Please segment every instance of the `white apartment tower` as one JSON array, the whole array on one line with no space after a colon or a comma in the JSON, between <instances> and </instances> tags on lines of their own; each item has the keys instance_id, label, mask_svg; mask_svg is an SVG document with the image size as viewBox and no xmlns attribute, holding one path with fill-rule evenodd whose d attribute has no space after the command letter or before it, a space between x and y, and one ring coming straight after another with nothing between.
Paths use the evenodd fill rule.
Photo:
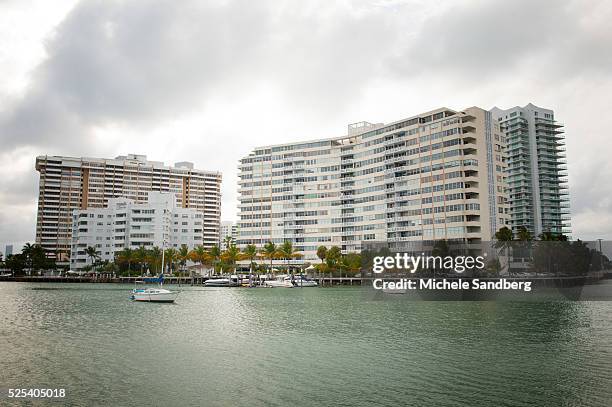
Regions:
<instances>
[{"instance_id":1,"label":"white apartment tower","mask_svg":"<svg viewBox=\"0 0 612 407\"><path fill-rule=\"evenodd\" d=\"M516 107L504 110L497 108L492 109L493 116L506 134L508 144L507 149L508 161L506 178L512 229L515 234L521 226L526 227L535 238L543 232L550 232L554 234L570 234L569 201L567 182L567 168L565 158L565 147L563 125L556 121L552 110L538 107L532 104L521 107Z\"/></svg>"},{"instance_id":2,"label":"white apartment tower","mask_svg":"<svg viewBox=\"0 0 612 407\"><path fill-rule=\"evenodd\" d=\"M67 261L71 248L72 218L74 209L105 208L113 198L123 197L139 203L146 202L149 191L171 193L175 196L177 207L193 208L203 215L202 244L206 247L211 247L218 242L221 194L220 190L221 173L194 169L193 163L183 162L170 166L158 161L148 161L145 155L129 155L112 159L96 158L81 158L58 156L40 156L36 158L36 168L40 175L36 236L36 242L40 244L60 261Z\"/></svg>"},{"instance_id":3,"label":"white apartment tower","mask_svg":"<svg viewBox=\"0 0 612 407\"><path fill-rule=\"evenodd\" d=\"M74 211L73 216L70 264L72 269L81 269L91 263L86 252L87 246L96 248L101 260L113 261L116 253L126 248L135 249L142 247L149 249L154 247L179 249L184 244L190 249L202 244L203 214L194 208L182 208L177 206L175 196L171 193L149 192L147 203L138 202L125 198L112 198L108 200L108 206L104 208L92 208Z\"/></svg>"},{"instance_id":4,"label":"white apartment tower","mask_svg":"<svg viewBox=\"0 0 612 407\"><path fill-rule=\"evenodd\" d=\"M316 260L316 247L337 245L345 252L361 250L362 241L386 241L391 245L408 241L431 241L441 239L465 242L491 241L496 230L505 225L509 219L504 189L505 139L491 113L475 106L461 111L442 108L385 125L363 122L349 125L348 136L257 148L239 162L239 245L254 244L260 247L268 241L279 243L289 239L305 256L305 260Z\"/></svg>"},{"instance_id":5,"label":"white apartment tower","mask_svg":"<svg viewBox=\"0 0 612 407\"><path fill-rule=\"evenodd\" d=\"M230 236L235 242L238 238L238 226L236 223L229 221L222 221L220 225L220 230L218 246L219 248L224 249L226 245L225 244L225 239Z\"/></svg>"}]
</instances>

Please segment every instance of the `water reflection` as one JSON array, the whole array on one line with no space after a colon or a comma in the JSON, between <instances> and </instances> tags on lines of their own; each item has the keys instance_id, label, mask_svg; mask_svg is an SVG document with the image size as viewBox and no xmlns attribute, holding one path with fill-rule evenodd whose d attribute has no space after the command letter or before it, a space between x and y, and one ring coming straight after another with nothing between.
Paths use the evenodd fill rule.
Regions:
<instances>
[{"instance_id":1,"label":"water reflection","mask_svg":"<svg viewBox=\"0 0 612 407\"><path fill-rule=\"evenodd\" d=\"M526 303L376 301L365 298L359 289L241 289L185 287L174 306L128 302L129 287L112 285L39 285L8 283L0 285L0 350L5 368L0 373L0 381L8 386L66 386L71 401L87 405L100 403L121 405L147 403L158 405L398 405L581 405L604 406L612 397L612 316L608 302L572 302Z\"/></svg>"}]
</instances>

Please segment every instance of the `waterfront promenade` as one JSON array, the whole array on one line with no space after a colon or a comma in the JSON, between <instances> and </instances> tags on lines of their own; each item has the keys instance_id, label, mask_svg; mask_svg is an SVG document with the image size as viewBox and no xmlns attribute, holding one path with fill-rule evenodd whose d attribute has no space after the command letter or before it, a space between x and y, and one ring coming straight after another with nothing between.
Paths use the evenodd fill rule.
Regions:
<instances>
[{"instance_id":1,"label":"waterfront promenade","mask_svg":"<svg viewBox=\"0 0 612 407\"><path fill-rule=\"evenodd\" d=\"M0 276L0 281L43 283L105 283L130 284L143 283L143 276L131 277L117 277L110 274L100 274L96 275L76 276ZM595 272L585 276L574 276L552 277L548 276L516 277L510 278L514 281L531 281L537 287L565 287L589 284L595 284L602 280L612 279L612 273ZM327 277L312 277L321 287L340 286L354 286L371 285L374 279L379 277ZM219 278L219 276L212 277L208 276L185 277L165 276L164 280L165 284L187 285L196 286L202 285L211 278ZM483 281L496 280L505 276L480 278ZM467 276L438 277L438 279L445 278L450 280L462 278ZM415 277L409 275L409 279L429 278L433 276ZM404 278L404 276L391 277L386 275L385 279Z\"/></svg>"},{"instance_id":2,"label":"waterfront promenade","mask_svg":"<svg viewBox=\"0 0 612 407\"><path fill-rule=\"evenodd\" d=\"M137 282L142 282L143 277L114 277L109 274L100 274L96 276L6 276L0 277L0 282L5 281L47 283L109 283L134 284ZM323 277L314 279L322 286L349 285L347 286L357 285L361 285L366 281L370 282L372 278L346 277ZM163 281L167 284L196 285L203 285L205 281L214 277L204 277L200 276L196 277L169 277L165 276Z\"/></svg>"}]
</instances>

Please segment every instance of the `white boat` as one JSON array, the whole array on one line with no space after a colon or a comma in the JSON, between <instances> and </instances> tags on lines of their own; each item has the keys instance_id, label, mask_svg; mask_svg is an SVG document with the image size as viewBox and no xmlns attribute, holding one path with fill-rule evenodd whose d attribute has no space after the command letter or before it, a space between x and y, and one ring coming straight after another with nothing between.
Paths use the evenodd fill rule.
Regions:
<instances>
[{"instance_id":1,"label":"white boat","mask_svg":"<svg viewBox=\"0 0 612 407\"><path fill-rule=\"evenodd\" d=\"M179 294L180 293L161 288L144 288L142 289L136 289L132 290L131 299L135 301L152 302L166 302L171 303L175 301Z\"/></svg>"},{"instance_id":2,"label":"white boat","mask_svg":"<svg viewBox=\"0 0 612 407\"><path fill-rule=\"evenodd\" d=\"M233 287L238 285L238 283L229 278L215 278L207 280L203 283L207 287Z\"/></svg>"},{"instance_id":3,"label":"white boat","mask_svg":"<svg viewBox=\"0 0 612 407\"><path fill-rule=\"evenodd\" d=\"M294 286L299 288L306 287L317 287L318 283L314 280L310 279L305 276L294 276L293 280L293 284Z\"/></svg>"},{"instance_id":4,"label":"white boat","mask_svg":"<svg viewBox=\"0 0 612 407\"><path fill-rule=\"evenodd\" d=\"M274 288L274 287L281 288L292 288L294 287L291 281L285 280L285 276L280 276L273 280L267 280L263 282L263 286L265 287Z\"/></svg>"},{"instance_id":5,"label":"white boat","mask_svg":"<svg viewBox=\"0 0 612 407\"><path fill-rule=\"evenodd\" d=\"M145 281L150 282L155 282L159 283L159 287L155 288L134 288L131 293L130 297L133 301L152 302L174 302L178 296L180 292L172 291L162 288L164 277L162 272L158 278L145 278Z\"/></svg>"},{"instance_id":6,"label":"white boat","mask_svg":"<svg viewBox=\"0 0 612 407\"><path fill-rule=\"evenodd\" d=\"M282 275L275 278L277 279L264 281L263 285L267 287L274 287L291 288L298 287L296 288L305 287L313 287L318 286L318 283L303 276L295 276Z\"/></svg>"}]
</instances>

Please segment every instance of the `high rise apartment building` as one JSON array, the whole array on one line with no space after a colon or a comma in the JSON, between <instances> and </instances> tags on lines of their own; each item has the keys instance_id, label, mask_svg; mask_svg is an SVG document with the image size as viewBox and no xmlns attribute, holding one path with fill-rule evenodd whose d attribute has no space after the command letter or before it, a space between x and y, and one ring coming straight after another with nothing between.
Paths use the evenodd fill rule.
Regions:
<instances>
[{"instance_id":1,"label":"high rise apartment building","mask_svg":"<svg viewBox=\"0 0 612 407\"><path fill-rule=\"evenodd\" d=\"M289 239L307 260L316 260L316 247L337 245L347 252L360 250L363 241L387 241L391 246L408 241L431 241L441 239L465 242L491 241L495 232L509 221L504 182L505 160L505 139L491 113L475 106L461 112L443 108L388 124L357 123L349 126L348 134L342 137L256 148L239 162L239 245L254 244L260 247L268 241L279 243Z\"/></svg>"},{"instance_id":2,"label":"high rise apartment building","mask_svg":"<svg viewBox=\"0 0 612 407\"><path fill-rule=\"evenodd\" d=\"M178 206L173 193L149 192L147 202L139 202L126 198L110 198L105 208L91 208L73 211L72 246L70 258L71 269L79 270L93 263L87 252L87 247L94 247L101 261L114 261L116 254L126 248L135 250L141 247L148 249L155 247L167 249L171 248L178 249L183 245L191 249L203 243L203 214L195 208L183 208Z\"/></svg>"},{"instance_id":3,"label":"high rise apartment building","mask_svg":"<svg viewBox=\"0 0 612 407\"><path fill-rule=\"evenodd\" d=\"M228 237L231 237L235 242L238 238L238 226L236 223L229 221L222 221L220 224L220 229L219 240L218 244L219 248L224 249L226 245L224 240Z\"/></svg>"},{"instance_id":4,"label":"high rise apartment building","mask_svg":"<svg viewBox=\"0 0 612 407\"><path fill-rule=\"evenodd\" d=\"M492 109L493 116L507 136L508 147L507 188L511 218L510 222L512 230L516 234L521 226L526 227L535 238L543 232L550 232L554 234L570 234L569 201L563 125L555 120L553 111L530 104L523 107L516 107L505 110L497 108Z\"/></svg>"},{"instance_id":5,"label":"high rise apartment building","mask_svg":"<svg viewBox=\"0 0 612 407\"><path fill-rule=\"evenodd\" d=\"M127 155L112 159L53 156L39 156L36 160L36 168L40 175L36 236L36 242L40 244L52 254L57 254L58 261L67 261L71 249L72 219L74 209L105 208L110 199L120 197L131 199L138 203L147 202L148 191L169 192L175 194L177 207L197 209L203 215L202 244L207 248L217 243L219 231L221 195L220 189L221 173L194 169L192 163L184 162L169 166L157 161L148 161L144 155Z\"/></svg>"}]
</instances>

